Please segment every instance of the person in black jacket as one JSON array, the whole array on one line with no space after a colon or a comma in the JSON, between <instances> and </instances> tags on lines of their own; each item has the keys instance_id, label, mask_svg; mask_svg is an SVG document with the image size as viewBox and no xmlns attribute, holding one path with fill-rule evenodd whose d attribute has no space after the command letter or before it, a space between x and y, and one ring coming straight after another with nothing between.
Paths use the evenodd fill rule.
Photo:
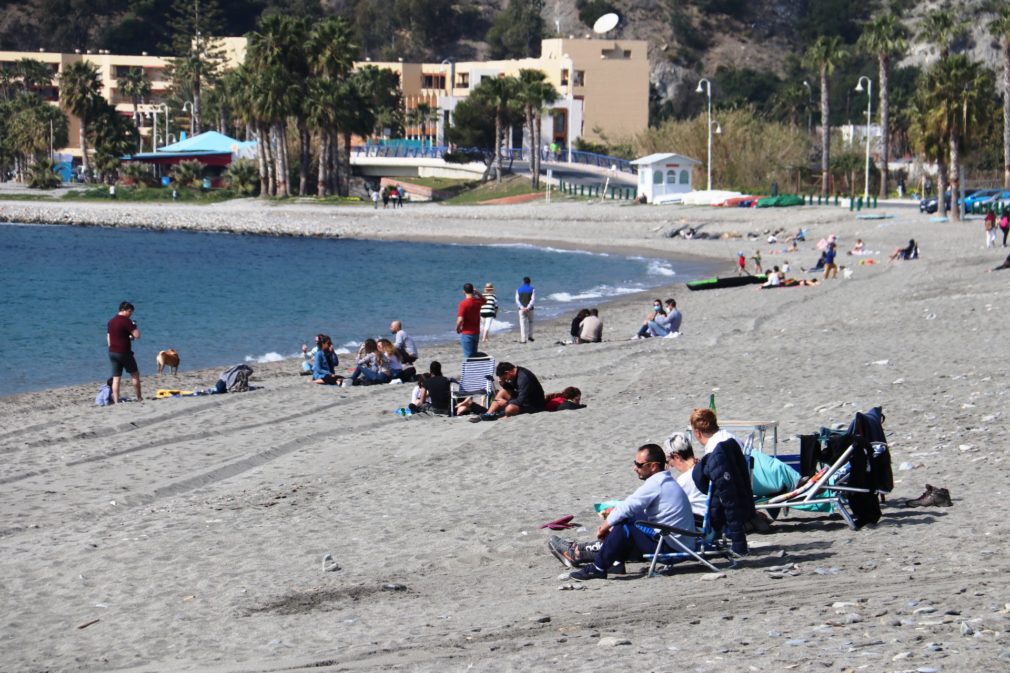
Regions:
<instances>
[{"instance_id":1,"label":"person in black jacket","mask_svg":"<svg viewBox=\"0 0 1010 673\"><path fill-rule=\"evenodd\" d=\"M740 554L748 553L745 526L755 515L749 469L740 444L731 434L719 428L716 415L712 410L702 408L693 410L690 420L691 429L695 439L704 447L704 455L691 474L697 486L705 494L712 485L712 494L709 509L710 520L714 529L723 533L731 542L733 552Z\"/></svg>"}]
</instances>

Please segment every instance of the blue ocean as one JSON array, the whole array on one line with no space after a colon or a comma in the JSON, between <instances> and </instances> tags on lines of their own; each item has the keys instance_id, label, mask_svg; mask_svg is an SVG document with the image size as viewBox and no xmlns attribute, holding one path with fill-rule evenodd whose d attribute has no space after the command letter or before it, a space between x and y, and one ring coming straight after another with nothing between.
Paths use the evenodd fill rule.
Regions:
<instances>
[{"instance_id":1,"label":"blue ocean","mask_svg":"<svg viewBox=\"0 0 1010 673\"><path fill-rule=\"evenodd\" d=\"M419 343L454 340L455 313L464 281L481 288L490 280L503 307L498 331L515 325L514 291L524 275L532 278L537 291L538 320L592 306L611 297L712 274L710 264L559 250L522 245L476 246L338 239L315 239L61 226L0 225L0 396L107 379L106 325L123 299L132 302L143 338L133 346L144 378L154 373L156 352L171 347L179 351L184 370L299 357L300 347L320 331L331 335L340 352L354 349L365 338L386 334L391 319L400 319Z\"/></svg>"}]
</instances>

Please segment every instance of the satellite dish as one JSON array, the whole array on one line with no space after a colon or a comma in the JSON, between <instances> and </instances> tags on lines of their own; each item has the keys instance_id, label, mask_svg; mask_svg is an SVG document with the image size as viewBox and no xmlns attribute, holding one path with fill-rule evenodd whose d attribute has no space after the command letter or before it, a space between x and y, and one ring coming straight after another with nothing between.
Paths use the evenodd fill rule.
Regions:
<instances>
[{"instance_id":1,"label":"satellite dish","mask_svg":"<svg viewBox=\"0 0 1010 673\"><path fill-rule=\"evenodd\" d=\"M593 26L593 31L598 34L602 35L614 29L619 24L619 16L615 13L608 13L599 17L595 22Z\"/></svg>"}]
</instances>

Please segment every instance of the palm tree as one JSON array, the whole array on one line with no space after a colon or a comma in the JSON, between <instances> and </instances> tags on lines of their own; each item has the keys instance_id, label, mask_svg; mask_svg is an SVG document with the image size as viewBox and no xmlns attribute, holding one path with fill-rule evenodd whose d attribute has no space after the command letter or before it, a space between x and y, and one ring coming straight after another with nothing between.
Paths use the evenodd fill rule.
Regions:
<instances>
[{"instance_id":1,"label":"palm tree","mask_svg":"<svg viewBox=\"0 0 1010 673\"><path fill-rule=\"evenodd\" d=\"M890 107L888 74L891 59L903 53L907 48L907 31L897 15L889 13L880 16L866 25L859 39L859 44L865 51L876 56L878 61L880 122L881 128L881 163L880 167L881 177L879 194L882 199L887 197L890 148Z\"/></svg>"},{"instance_id":2,"label":"palm tree","mask_svg":"<svg viewBox=\"0 0 1010 673\"><path fill-rule=\"evenodd\" d=\"M965 35L969 25L966 20L961 19L948 2L942 6L929 11L924 15L919 24L918 41L928 45L938 45L940 59L946 59L949 55L953 43Z\"/></svg>"},{"instance_id":3,"label":"palm tree","mask_svg":"<svg viewBox=\"0 0 1010 673\"><path fill-rule=\"evenodd\" d=\"M530 159L533 189L538 189L540 185L540 175L541 115L546 105L552 104L560 97L559 93L547 79L546 74L542 70L520 69L518 79L518 100L522 104L526 125L529 131L532 152Z\"/></svg>"},{"instance_id":4,"label":"palm tree","mask_svg":"<svg viewBox=\"0 0 1010 673\"><path fill-rule=\"evenodd\" d=\"M339 104L336 111L336 126L342 137L336 163L344 169L338 171L339 177L337 191L342 196L347 196L349 192L350 176L351 172L350 159L351 135L366 136L376 125L375 110L365 93L361 79L353 76L340 83L337 93Z\"/></svg>"},{"instance_id":5,"label":"palm tree","mask_svg":"<svg viewBox=\"0 0 1010 673\"><path fill-rule=\"evenodd\" d=\"M80 119L79 140L82 156L82 169L86 181L90 181L90 161L88 153L88 126L91 121L98 102L101 98L101 77L96 65L88 61L76 61L65 67L59 78L61 104L64 108Z\"/></svg>"},{"instance_id":6,"label":"palm tree","mask_svg":"<svg viewBox=\"0 0 1010 673\"><path fill-rule=\"evenodd\" d=\"M509 108L514 104L519 87L519 81L513 77L489 77L483 79L471 94L477 96L494 111L494 162L496 173L496 183L500 183L503 175L502 160L502 149L505 121Z\"/></svg>"},{"instance_id":7,"label":"palm tree","mask_svg":"<svg viewBox=\"0 0 1010 673\"><path fill-rule=\"evenodd\" d=\"M988 26L993 37L999 40L1001 48L1003 66L1002 79L1003 101L1003 140L1004 162L1004 189L1010 189L1010 5L1003 4L997 16Z\"/></svg>"},{"instance_id":8,"label":"palm tree","mask_svg":"<svg viewBox=\"0 0 1010 673\"><path fill-rule=\"evenodd\" d=\"M822 193L826 198L830 194L830 113L829 90L830 78L836 67L846 58L847 53L840 37L821 36L808 49L805 55L805 60L807 65L818 70L820 77L821 92L820 101L822 127L821 132L822 156L821 164L822 172Z\"/></svg>"},{"instance_id":9,"label":"palm tree","mask_svg":"<svg viewBox=\"0 0 1010 673\"><path fill-rule=\"evenodd\" d=\"M941 135L946 137L949 145L949 174L951 189L951 219L957 222L960 218L960 210L958 206L961 154L972 138L972 129L984 118L992 87L991 80L980 63L973 61L966 55L958 54L941 60L934 65L926 75L925 84L927 99L935 112L934 118L940 125Z\"/></svg>"},{"instance_id":10,"label":"palm tree","mask_svg":"<svg viewBox=\"0 0 1010 673\"><path fill-rule=\"evenodd\" d=\"M20 83L20 87L24 93L30 93L39 87L52 85L53 73L49 65L35 59L24 58L15 62L13 71L14 75Z\"/></svg>"},{"instance_id":11,"label":"palm tree","mask_svg":"<svg viewBox=\"0 0 1010 673\"><path fill-rule=\"evenodd\" d=\"M139 135L140 121L139 105L146 96L150 95L151 85L142 68L134 67L128 70L126 74L117 79L117 85L121 94L130 97L133 107L133 116L134 124L138 131L138 152L142 149L140 143L142 142Z\"/></svg>"},{"instance_id":12,"label":"palm tree","mask_svg":"<svg viewBox=\"0 0 1010 673\"><path fill-rule=\"evenodd\" d=\"M424 142L427 137L427 130L428 124L437 121L438 109L427 102L418 102L415 107L407 111L405 115L407 125L419 127L422 151L424 147Z\"/></svg>"}]
</instances>

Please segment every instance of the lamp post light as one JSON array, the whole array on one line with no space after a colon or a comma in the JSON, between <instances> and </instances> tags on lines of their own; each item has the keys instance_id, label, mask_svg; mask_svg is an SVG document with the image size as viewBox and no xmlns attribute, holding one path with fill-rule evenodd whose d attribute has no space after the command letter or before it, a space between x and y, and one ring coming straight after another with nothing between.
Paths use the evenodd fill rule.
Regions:
<instances>
[{"instance_id":1,"label":"lamp post light","mask_svg":"<svg viewBox=\"0 0 1010 673\"><path fill-rule=\"evenodd\" d=\"M865 173L864 190L864 201L868 202L869 198L870 155L870 126L872 118L872 80L866 76L861 76L858 81L854 91L863 92L863 81L865 80L867 84L867 94L868 98L867 105L866 138Z\"/></svg>"},{"instance_id":2,"label":"lamp post light","mask_svg":"<svg viewBox=\"0 0 1010 673\"><path fill-rule=\"evenodd\" d=\"M804 80L803 85L807 88L808 92L807 110L808 114L808 136L810 136L812 132L812 88L808 81Z\"/></svg>"},{"instance_id":3,"label":"lamp post light","mask_svg":"<svg viewBox=\"0 0 1010 673\"><path fill-rule=\"evenodd\" d=\"M182 106L182 112L186 112L188 106L188 110L190 114L190 136L195 135L195 118L193 106L193 101L185 101Z\"/></svg>"},{"instance_id":4,"label":"lamp post light","mask_svg":"<svg viewBox=\"0 0 1010 673\"><path fill-rule=\"evenodd\" d=\"M707 144L708 149L707 172L707 191L711 192L712 188L712 167L711 163L712 157L712 106L711 83L707 78L702 78L699 82L695 92L700 93L706 92L707 96L708 141ZM703 84L705 85L703 91Z\"/></svg>"}]
</instances>

